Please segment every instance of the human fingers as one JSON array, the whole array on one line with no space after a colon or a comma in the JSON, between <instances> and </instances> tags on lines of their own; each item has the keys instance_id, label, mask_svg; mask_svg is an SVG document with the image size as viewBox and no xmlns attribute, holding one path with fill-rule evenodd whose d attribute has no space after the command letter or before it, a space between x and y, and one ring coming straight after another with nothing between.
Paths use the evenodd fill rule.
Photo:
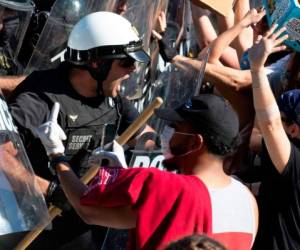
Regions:
<instances>
[{"instance_id":1,"label":"human fingers","mask_svg":"<svg viewBox=\"0 0 300 250\"><path fill-rule=\"evenodd\" d=\"M166 17L166 15L164 11L162 11L161 16L162 22L163 30L165 30L167 26Z\"/></svg>"},{"instance_id":2,"label":"human fingers","mask_svg":"<svg viewBox=\"0 0 300 250\"><path fill-rule=\"evenodd\" d=\"M158 31L161 32L165 32L166 26L166 24L164 12L161 12L158 17L158 25L160 30Z\"/></svg>"},{"instance_id":3,"label":"human fingers","mask_svg":"<svg viewBox=\"0 0 300 250\"><path fill-rule=\"evenodd\" d=\"M287 40L289 36L288 35L287 33L286 35L285 35L281 37L280 37L274 41L275 46L276 46L282 43L286 40Z\"/></svg>"},{"instance_id":4,"label":"human fingers","mask_svg":"<svg viewBox=\"0 0 300 250\"><path fill-rule=\"evenodd\" d=\"M263 9L259 11L256 16L256 22L258 22L266 15L266 11L267 10Z\"/></svg>"},{"instance_id":5,"label":"human fingers","mask_svg":"<svg viewBox=\"0 0 300 250\"><path fill-rule=\"evenodd\" d=\"M272 38L275 39L276 39L282 35L282 33L286 31L286 27L283 27L281 28L272 34Z\"/></svg>"},{"instance_id":6,"label":"human fingers","mask_svg":"<svg viewBox=\"0 0 300 250\"><path fill-rule=\"evenodd\" d=\"M162 37L157 31L153 30L152 29L152 33L153 37L158 39L159 40L163 39L162 38Z\"/></svg>"},{"instance_id":7,"label":"human fingers","mask_svg":"<svg viewBox=\"0 0 300 250\"><path fill-rule=\"evenodd\" d=\"M264 36L265 38L269 38L274 32L278 26L278 24L273 24L270 29L266 32Z\"/></svg>"},{"instance_id":8,"label":"human fingers","mask_svg":"<svg viewBox=\"0 0 300 250\"><path fill-rule=\"evenodd\" d=\"M272 53L278 52L281 51L286 50L287 47L284 45L280 45L282 46L277 46L272 49Z\"/></svg>"}]
</instances>

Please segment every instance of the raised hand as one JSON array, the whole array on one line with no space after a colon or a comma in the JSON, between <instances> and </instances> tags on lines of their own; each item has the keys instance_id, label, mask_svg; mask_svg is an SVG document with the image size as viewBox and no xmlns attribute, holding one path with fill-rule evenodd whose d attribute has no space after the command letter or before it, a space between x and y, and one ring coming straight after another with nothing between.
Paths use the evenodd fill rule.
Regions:
<instances>
[{"instance_id":1,"label":"raised hand","mask_svg":"<svg viewBox=\"0 0 300 250\"><path fill-rule=\"evenodd\" d=\"M257 11L257 10L253 8L254 9L249 10L240 22L243 26L243 27L247 27L251 25L255 25L257 23L265 16L266 12L263 8Z\"/></svg>"},{"instance_id":2,"label":"raised hand","mask_svg":"<svg viewBox=\"0 0 300 250\"><path fill-rule=\"evenodd\" d=\"M36 132L46 150L48 156L56 154L63 154L65 150L62 140L64 140L67 138L64 132L57 122L58 115L59 113L60 105L57 101L53 107L48 121L41 125L36 129Z\"/></svg>"},{"instance_id":3,"label":"raised hand","mask_svg":"<svg viewBox=\"0 0 300 250\"><path fill-rule=\"evenodd\" d=\"M278 25L274 25L265 33L264 37L260 35L254 43L254 44L248 51L250 60L251 70L259 70L263 68L266 61L269 55L272 53L284 50L286 49L286 46L282 45L282 44L288 37L288 35L280 36L285 32L286 28L284 27L283 27L277 31L275 31Z\"/></svg>"}]
</instances>

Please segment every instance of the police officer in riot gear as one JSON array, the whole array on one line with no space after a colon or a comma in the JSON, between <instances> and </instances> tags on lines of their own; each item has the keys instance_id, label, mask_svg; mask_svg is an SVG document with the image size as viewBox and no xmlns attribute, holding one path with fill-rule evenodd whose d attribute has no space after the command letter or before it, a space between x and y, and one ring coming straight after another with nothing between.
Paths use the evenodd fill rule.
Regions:
<instances>
[{"instance_id":1,"label":"police officer in riot gear","mask_svg":"<svg viewBox=\"0 0 300 250\"><path fill-rule=\"evenodd\" d=\"M67 50L65 55L66 61L60 64L59 68L43 71L37 71L28 76L17 88L9 100L10 111L19 130L35 173L38 177L38 182L47 201L64 209L63 216L54 220L52 230L46 230L32 243L29 249L95 249L100 247L102 238L105 234L98 227L90 231L91 227L85 224L65 202L61 195L58 180L45 165L49 165L48 158L40 141L37 137L34 129L47 120L54 102L59 102L61 106L58 121L69 139L65 142L66 157L70 162L78 176L82 175L86 170L85 157L91 151L97 147L113 140L117 134L121 134L138 115L136 110L129 101L119 96L122 81L128 78L135 69L135 62L149 63L150 58L142 47L142 43L137 31L128 20L116 14L108 12L95 12L84 17L75 25L69 37Z\"/></svg>"}]
</instances>

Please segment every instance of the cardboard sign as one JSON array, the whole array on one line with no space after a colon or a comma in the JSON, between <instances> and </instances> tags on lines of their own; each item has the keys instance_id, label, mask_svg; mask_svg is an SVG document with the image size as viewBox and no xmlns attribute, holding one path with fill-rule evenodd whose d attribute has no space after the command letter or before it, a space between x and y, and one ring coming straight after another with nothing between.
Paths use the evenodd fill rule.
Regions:
<instances>
[{"instance_id":1,"label":"cardboard sign","mask_svg":"<svg viewBox=\"0 0 300 250\"><path fill-rule=\"evenodd\" d=\"M221 15L227 17L230 11L233 7L235 0L224 0L220 1L212 0L191 0L193 3L194 4L202 8L212 10L210 11L216 12Z\"/></svg>"}]
</instances>

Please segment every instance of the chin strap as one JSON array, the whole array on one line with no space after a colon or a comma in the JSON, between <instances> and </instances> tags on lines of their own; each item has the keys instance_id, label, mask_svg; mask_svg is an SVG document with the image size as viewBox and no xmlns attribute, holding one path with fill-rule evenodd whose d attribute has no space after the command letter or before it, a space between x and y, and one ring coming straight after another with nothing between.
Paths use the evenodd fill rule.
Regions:
<instances>
[{"instance_id":1,"label":"chin strap","mask_svg":"<svg viewBox=\"0 0 300 250\"><path fill-rule=\"evenodd\" d=\"M89 71L93 79L94 78L97 82L97 95L103 94L103 88L102 83L107 77L111 68L112 64L114 59L106 59L100 62L99 61L97 68L90 67L92 66L90 65L79 65L71 64L70 63L71 67Z\"/></svg>"},{"instance_id":2,"label":"chin strap","mask_svg":"<svg viewBox=\"0 0 300 250\"><path fill-rule=\"evenodd\" d=\"M102 82L106 79L108 75L112 65L113 59L107 59L105 60L104 60L98 64L97 68L93 68L89 66L88 65L87 69L91 75L97 82L97 93L98 95L103 94L103 89Z\"/></svg>"}]
</instances>

